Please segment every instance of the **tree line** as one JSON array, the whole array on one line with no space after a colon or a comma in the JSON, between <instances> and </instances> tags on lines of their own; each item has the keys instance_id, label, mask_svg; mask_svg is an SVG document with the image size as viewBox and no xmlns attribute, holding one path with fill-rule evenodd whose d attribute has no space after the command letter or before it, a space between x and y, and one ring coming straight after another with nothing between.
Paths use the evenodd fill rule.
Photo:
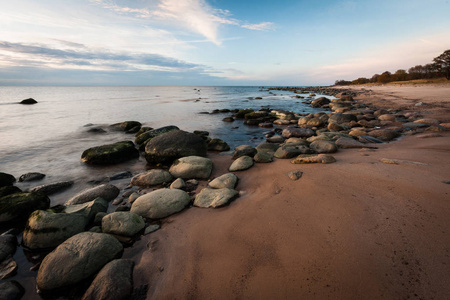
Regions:
<instances>
[{"instance_id":1,"label":"tree line","mask_svg":"<svg viewBox=\"0 0 450 300\"><path fill-rule=\"evenodd\" d=\"M395 81L403 81L421 79L428 79L444 77L448 80L450 80L450 49L445 51L439 56L434 58L432 63L424 65L417 65L408 69L408 71L400 69L393 73L386 71L381 74L375 74L370 78L362 77L351 81L343 80L336 80L335 85L354 85L370 83L382 83L382 84Z\"/></svg>"}]
</instances>

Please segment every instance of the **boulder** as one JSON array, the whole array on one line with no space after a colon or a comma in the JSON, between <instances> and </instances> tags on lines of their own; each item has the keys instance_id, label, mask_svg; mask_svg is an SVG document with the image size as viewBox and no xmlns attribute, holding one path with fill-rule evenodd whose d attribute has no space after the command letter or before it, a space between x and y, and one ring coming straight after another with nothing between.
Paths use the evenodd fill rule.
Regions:
<instances>
[{"instance_id":1,"label":"boulder","mask_svg":"<svg viewBox=\"0 0 450 300\"><path fill-rule=\"evenodd\" d=\"M14 182L16 182L16 180L14 176L10 174L6 173L0 172L0 187L9 186L13 185Z\"/></svg>"},{"instance_id":2,"label":"boulder","mask_svg":"<svg viewBox=\"0 0 450 300\"><path fill-rule=\"evenodd\" d=\"M316 140L310 144L310 148L316 152L319 153L334 153L337 151L337 147L336 144L330 141L320 140Z\"/></svg>"},{"instance_id":3,"label":"boulder","mask_svg":"<svg viewBox=\"0 0 450 300\"><path fill-rule=\"evenodd\" d=\"M145 157L148 163L153 164L163 163L164 164L171 164L175 159L188 156L207 156L207 145L204 139L197 135L180 130L176 130L162 134L150 140L145 147Z\"/></svg>"},{"instance_id":4,"label":"boulder","mask_svg":"<svg viewBox=\"0 0 450 300\"><path fill-rule=\"evenodd\" d=\"M293 164L297 164L316 163L321 163L325 164L332 163L336 162L336 160L333 156L326 154L320 154L316 155L300 155L295 159L290 162Z\"/></svg>"},{"instance_id":5,"label":"boulder","mask_svg":"<svg viewBox=\"0 0 450 300\"><path fill-rule=\"evenodd\" d=\"M253 166L254 162L252 157L248 156L241 156L234 161L229 168L229 171L232 172L236 171L240 171L248 169Z\"/></svg>"},{"instance_id":6,"label":"boulder","mask_svg":"<svg viewBox=\"0 0 450 300\"><path fill-rule=\"evenodd\" d=\"M298 137L303 138L307 138L312 136L316 133L311 129L307 128L303 128L287 127L289 128L285 128L282 132L282 136L285 138Z\"/></svg>"},{"instance_id":7,"label":"boulder","mask_svg":"<svg viewBox=\"0 0 450 300\"><path fill-rule=\"evenodd\" d=\"M28 219L23 235L23 245L28 248L33 250L38 249L54 248L72 236L81 232L84 231L88 219L82 214L77 214L55 213L50 211L38 210L32 213Z\"/></svg>"},{"instance_id":8,"label":"boulder","mask_svg":"<svg viewBox=\"0 0 450 300\"><path fill-rule=\"evenodd\" d=\"M13 194L22 192L23 191L19 188L15 186L3 186L5 187L0 187L0 198L5 196Z\"/></svg>"},{"instance_id":9,"label":"boulder","mask_svg":"<svg viewBox=\"0 0 450 300\"><path fill-rule=\"evenodd\" d=\"M134 262L130 260L120 259L116 259L105 265L96 276L93 282L83 296L82 300L123 300L132 299L131 295L133 290L133 272Z\"/></svg>"},{"instance_id":10,"label":"boulder","mask_svg":"<svg viewBox=\"0 0 450 300\"><path fill-rule=\"evenodd\" d=\"M9 256L1 262L0 263L0 280L2 280L13 276L16 274L18 267L17 263L16 262L12 256Z\"/></svg>"},{"instance_id":11,"label":"boulder","mask_svg":"<svg viewBox=\"0 0 450 300\"><path fill-rule=\"evenodd\" d=\"M185 181L181 178L177 178L170 186L171 189L181 189L185 187L186 185Z\"/></svg>"},{"instance_id":12,"label":"boulder","mask_svg":"<svg viewBox=\"0 0 450 300\"><path fill-rule=\"evenodd\" d=\"M369 136L374 137L383 141L389 141L401 135L396 131L391 130L387 129L376 129L378 130L373 130L368 133Z\"/></svg>"},{"instance_id":13,"label":"boulder","mask_svg":"<svg viewBox=\"0 0 450 300\"><path fill-rule=\"evenodd\" d=\"M41 290L45 291L68 286L73 285L95 274L107 263L120 255L124 248L117 239L107 234L88 232L84 232L71 237L46 256L42 262L37 275L37 287Z\"/></svg>"},{"instance_id":14,"label":"boulder","mask_svg":"<svg viewBox=\"0 0 450 300\"><path fill-rule=\"evenodd\" d=\"M263 152L272 153L272 154L276 152L276 151L279 147L280 146L273 143L264 142L260 144L256 147L256 149L259 153L259 151Z\"/></svg>"},{"instance_id":15,"label":"boulder","mask_svg":"<svg viewBox=\"0 0 450 300\"><path fill-rule=\"evenodd\" d=\"M20 283L14 280L9 280L11 281L5 281L1 283L0 284L0 300L17 300L21 299L25 292L25 290Z\"/></svg>"},{"instance_id":16,"label":"boulder","mask_svg":"<svg viewBox=\"0 0 450 300\"><path fill-rule=\"evenodd\" d=\"M275 135L273 136L268 138L265 140L269 143L279 144L284 142L285 140L286 139L279 135Z\"/></svg>"},{"instance_id":17,"label":"boulder","mask_svg":"<svg viewBox=\"0 0 450 300\"><path fill-rule=\"evenodd\" d=\"M130 237L135 235L145 227L145 223L144 219L140 216L136 214L128 212L114 212L103 217L101 222L102 226L102 231L105 233L109 233L118 235L123 236L128 236Z\"/></svg>"},{"instance_id":18,"label":"boulder","mask_svg":"<svg viewBox=\"0 0 450 300\"><path fill-rule=\"evenodd\" d=\"M190 156L184 157L175 160L169 170L170 174L177 178L190 179L196 178L197 179L208 179L212 172L213 164L210 159L198 156Z\"/></svg>"},{"instance_id":19,"label":"boulder","mask_svg":"<svg viewBox=\"0 0 450 300\"><path fill-rule=\"evenodd\" d=\"M89 164L107 165L120 163L131 159L135 159L139 157L139 151L135 147L134 143L130 141L123 141L112 144L104 145L87 149L82 153L81 160L86 163Z\"/></svg>"},{"instance_id":20,"label":"boulder","mask_svg":"<svg viewBox=\"0 0 450 300\"><path fill-rule=\"evenodd\" d=\"M116 186L109 184L104 184L86 190L78 194L67 201L66 201L65 205L69 205L80 204L84 203L89 202L99 197L107 201L113 200L119 195L120 191Z\"/></svg>"},{"instance_id":21,"label":"boulder","mask_svg":"<svg viewBox=\"0 0 450 300\"><path fill-rule=\"evenodd\" d=\"M1 235L0 236L0 262L4 261L8 256L12 256L15 253L17 245L17 237L11 234L3 234Z\"/></svg>"},{"instance_id":22,"label":"boulder","mask_svg":"<svg viewBox=\"0 0 450 300\"><path fill-rule=\"evenodd\" d=\"M144 146L152 139L162 134L170 132L179 130L180 129L176 126L170 125L172 126L167 126L155 129L154 129L144 132L136 137L135 142L136 144Z\"/></svg>"},{"instance_id":23,"label":"boulder","mask_svg":"<svg viewBox=\"0 0 450 300\"><path fill-rule=\"evenodd\" d=\"M268 163L273 161L274 154L272 153L265 152L261 151L258 151L254 158L253 158L256 163Z\"/></svg>"},{"instance_id":24,"label":"boulder","mask_svg":"<svg viewBox=\"0 0 450 300\"><path fill-rule=\"evenodd\" d=\"M439 125L440 123L440 121L436 119L429 118L425 118L423 119L415 120L414 123L418 123L430 125Z\"/></svg>"},{"instance_id":25,"label":"boulder","mask_svg":"<svg viewBox=\"0 0 450 300\"><path fill-rule=\"evenodd\" d=\"M220 139L213 139L208 142L207 149L209 151L220 151L218 152L228 151L230 150L230 146L224 141Z\"/></svg>"},{"instance_id":26,"label":"boulder","mask_svg":"<svg viewBox=\"0 0 450 300\"><path fill-rule=\"evenodd\" d=\"M316 108L321 107L325 105L327 105L331 102L330 99L329 99L325 97L319 97L311 102L311 106Z\"/></svg>"},{"instance_id":27,"label":"boulder","mask_svg":"<svg viewBox=\"0 0 450 300\"><path fill-rule=\"evenodd\" d=\"M353 121L358 121L356 116L352 114L336 113L335 113L329 117L329 122L334 122L339 124L343 123L347 123Z\"/></svg>"},{"instance_id":28,"label":"boulder","mask_svg":"<svg viewBox=\"0 0 450 300\"><path fill-rule=\"evenodd\" d=\"M236 147L232 157L233 160L243 156L247 156L254 157L252 156L256 155L257 151L255 148L249 145L241 145L237 147Z\"/></svg>"},{"instance_id":29,"label":"boulder","mask_svg":"<svg viewBox=\"0 0 450 300\"><path fill-rule=\"evenodd\" d=\"M232 189L227 188L215 189L210 189L206 188L202 189L200 193L196 195L194 202L194 206L206 208L211 207L216 208L225 205L238 196L238 192Z\"/></svg>"},{"instance_id":30,"label":"boulder","mask_svg":"<svg viewBox=\"0 0 450 300\"><path fill-rule=\"evenodd\" d=\"M49 208L50 203L50 199L46 195L38 193L16 193L0 198L0 223L10 221L22 219L26 219L34 211L40 209L45 209Z\"/></svg>"},{"instance_id":31,"label":"boulder","mask_svg":"<svg viewBox=\"0 0 450 300\"><path fill-rule=\"evenodd\" d=\"M396 120L396 119L395 115L387 114L383 114L378 116L378 120L382 121L386 121L395 122Z\"/></svg>"},{"instance_id":32,"label":"boulder","mask_svg":"<svg viewBox=\"0 0 450 300\"><path fill-rule=\"evenodd\" d=\"M43 179L46 175L41 173L35 172L30 172L32 173L27 173L20 176L19 178L19 182L24 182L35 181Z\"/></svg>"},{"instance_id":33,"label":"boulder","mask_svg":"<svg viewBox=\"0 0 450 300\"><path fill-rule=\"evenodd\" d=\"M234 189L237 183L238 179L238 177L232 173L227 173L225 174L220 176L211 181L209 184L210 187L216 189L228 188L229 189Z\"/></svg>"},{"instance_id":34,"label":"boulder","mask_svg":"<svg viewBox=\"0 0 450 300\"><path fill-rule=\"evenodd\" d=\"M71 205L65 206L62 211L63 212L67 214L80 214L84 216L85 216L87 223L91 222L98 213L102 212L106 212L108 208L108 202L102 198L98 197L92 201L81 204Z\"/></svg>"},{"instance_id":35,"label":"boulder","mask_svg":"<svg viewBox=\"0 0 450 300\"><path fill-rule=\"evenodd\" d=\"M135 186L144 187L149 187L157 185L159 185L170 182L173 178L171 174L168 172L164 170L160 169L152 169L150 171L136 175L131 180L131 185Z\"/></svg>"},{"instance_id":36,"label":"boulder","mask_svg":"<svg viewBox=\"0 0 450 300\"><path fill-rule=\"evenodd\" d=\"M31 98L27 98L29 99L25 99L18 103L28 105L36 104L38 103L35 99Z\"/></svg>"},{"instance_id":37,"label":"boulder","mask_svg":"<svg viewBox=\"0 0 450 300\"><path fill-rule=\"evenodd\" d=\"M126 132L131 130L132 129L136 130L137 131L133 133L135 133L139 131L142 125L140 122L134 121L123 121L125 122L117 123L110 125L114 130L122 131Z\"/></svg>"},{"instance_id":38,"label":"boulder","mask_svg":"<svg viewBox=\"0 0 450 300\"><path fill-rule=\"evenodd\" d=\"M73 181L62 181L64 182L59 182L48 184L37 186L31 189L30 191L32 192L41 193L47 195L51 195L62 191L67 189L71 187L74 183Z\"/></svg>"},{"instance_id":39,"label":"boulder","mask_svg":"<svg viewBox=\"0 0 450 300\"><path fill-rule=\"evenodd\" d=\"M139 215L146 218L154 219L158 219L166 217L170 215L178 212L182 210L190 203L190 199L189 195L185 192L181 190L177 189L160 189L138 197L133 203L131 208L131 212Z\"/></svg>"},{"instance_id":40,"label":"boulder","mask_svg":"<svg viewBox=\"0 0 450 300\"><path fill-rule=\"evenodd\" d=\"M276 152L274 154L275 157L281 159L287 159L295 157L301 154L306 154L313 153L313 152L309 147L302 145L295 145L287 144L278 148Z\"/></svg>"},{"instance_id":41,"label":"boulder","mask_svg":"<svg viewBox=\"0 0 450 300\"><path fill-rule=\"evenodd\" d=\"M378 147L367 145L365 144L355 140L356 139L342 137L337 140L336 140L335 144L340 148L348 149L349 148L376 148Z\"/></svg>"}]
</instances>

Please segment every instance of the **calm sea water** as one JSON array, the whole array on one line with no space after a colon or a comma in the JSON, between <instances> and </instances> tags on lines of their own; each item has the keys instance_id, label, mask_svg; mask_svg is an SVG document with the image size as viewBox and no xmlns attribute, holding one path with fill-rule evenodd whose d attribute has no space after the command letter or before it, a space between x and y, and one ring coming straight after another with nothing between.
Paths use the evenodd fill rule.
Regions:
<instances>
[{"instance_id":1,"label":"calm sea water","mask_svg":"<svg viewBox=\"0 0 450 300\"><path fill-rule=\"evenodd\" d=\"M71 194L86 187L87 181L128 170L136 173L145 170L145 158L111 167L97 167L87 166L80 161L81 154L86 148L123 140L134 140L134 136L107 130L110 124L130 120L134 120L155 128L174 124L185 131L204 130L210 131L210 136L223 139L233 147L242 144L256 144L260 142L266 129L246 126L240 121L229 123L221 121L227 114L199 114L223 108L263 108L283 109L298 112L309 112L314 110L293 97L293 93L276 91L272 92L258 87L0 87L0 171L12 174L17 178L22 174L29 172L40 172L47 175L42 181L30 183L18 183L19 187L26 189L37 185L65 180L74 180L77 184L68 192ZM104 128L109 133L103 134L87 133L87 123ZM19 105L20 100L32 97L39 102L34 105ZM67 193L53 197L52 204L66 201Z\"/></svg>"}]
</instances>

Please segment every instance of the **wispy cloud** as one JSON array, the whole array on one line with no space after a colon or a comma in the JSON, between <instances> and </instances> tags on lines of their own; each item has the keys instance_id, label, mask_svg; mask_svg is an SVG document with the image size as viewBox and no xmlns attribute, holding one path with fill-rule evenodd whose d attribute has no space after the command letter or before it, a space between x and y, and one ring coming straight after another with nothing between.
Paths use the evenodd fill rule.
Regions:
<instances>
[{"instance_id":1,"label":"wispy cloud","mask_svg":"<svg viewBox=\"0 0 450 300\"><path fill-rule=\"evenodd\" d=\"M242 27L247 29L254 30L263 31L267 31L274 30L275 28L274 23L270 22L261 22L263 23L255 24L248 24L242 25Z\"/></svg>"}]
</instances>

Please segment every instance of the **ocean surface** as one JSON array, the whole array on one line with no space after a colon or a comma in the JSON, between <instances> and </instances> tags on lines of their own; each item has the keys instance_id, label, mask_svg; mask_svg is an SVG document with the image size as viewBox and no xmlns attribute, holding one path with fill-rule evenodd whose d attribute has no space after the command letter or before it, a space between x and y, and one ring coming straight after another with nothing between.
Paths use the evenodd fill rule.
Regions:
<instances>
[{"instance_id":1,"label":"ocean surface","mask_svg":"<svg viewBox=\"0 0 450 300\"><path fill-rule=\"evenodd\" d=\"M204 114L200 112L210 112L216 109L267 108L288 110L300 113L317 111L304 104L290 92L272 91L258 87L119 87L0 87L0 172L10 173L18 179L23 173L36 172L47 174L42 181L16 184L25 190L34 186L66 180L72 180L76 182L69 192L51 197L52 205L64 202L67 196L88 187L88 182L123 171L130 171L134 174L144 171L146 167L144 158L109 167L95 167L86 165L80 161L81 153L87 148L124 140L134 140L134 135L109 130L109 125L128 120L140 121L144 126L157 128L173 124L186 131L203 130L209 131L211 137L225 140L232 148L242 144L258 145L264 138L264 134L268 129L247 126L238 120L232 123L222 122L223 118L232 114ZM107 134L93 134L86 131L93 126L106 129ZM33 98L39 103L32 105L21 105L17 103L26 98Z\"/></svg>"}]
</instances>

